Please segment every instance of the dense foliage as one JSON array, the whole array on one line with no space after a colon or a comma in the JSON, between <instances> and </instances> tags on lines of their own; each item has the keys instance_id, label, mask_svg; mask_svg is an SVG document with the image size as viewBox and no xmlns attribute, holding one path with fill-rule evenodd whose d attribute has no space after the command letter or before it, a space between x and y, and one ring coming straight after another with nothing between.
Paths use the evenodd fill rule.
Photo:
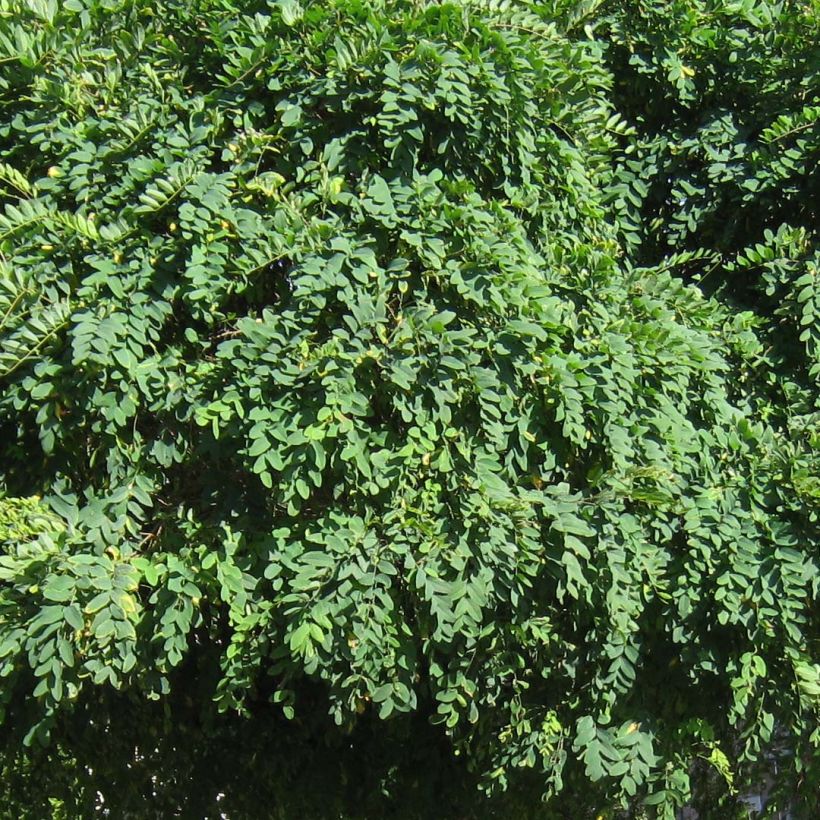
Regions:
<instances>
[{"instance_id":1,"label":"dense foliage","mask_svg":"<svg viewBox=\"0 0 820 820\"><path fill-rule=\"evenodd\" d=\"M2 795L13 816L367 817L582 816L614 813L669 818L687 802L720 819L744 811L738 797L777 770L769 807L811 817L820 783L820 553L820 213L820 5L739 0L536 4L490 0L452 3L262 0L0 0L0 682Z\"/></svg>"}]
</instances>

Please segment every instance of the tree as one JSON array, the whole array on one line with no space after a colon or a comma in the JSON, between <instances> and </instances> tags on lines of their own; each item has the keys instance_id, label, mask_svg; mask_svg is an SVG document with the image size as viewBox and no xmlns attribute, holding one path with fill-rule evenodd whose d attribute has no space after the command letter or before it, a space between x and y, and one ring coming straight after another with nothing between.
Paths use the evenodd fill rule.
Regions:
<instances>
[{"instance_id":1,"label":"tree","mask_svg":"<svg viewBox=\"0 0 820 820\"><path fill-rule=\"evenodd\" d=\"M633 18L627 12L501 2L279 3L8 2L3 8L0 143L2 287L0 579L0 700L5 705L4 789L19 816L131 815L186 816L338 816L559 816L619 810L671 818L701 779L722 818L783 738L789 755L778 771L784 798L810 813L817 784L818 738L816 432L799 449L784 437L792 400L790 364L764 378L766 311L737 310L737 293L708 295L677 274L712 252L727 253L706 221L694 240L670 233L669 194L642 209L639 157L678 156L661 112L644 114L619 82ZM724 4L724 19L748 18L748 4ZM663 224L675 255L647 236ZM803 44L803 19L792 15L795 51ZM663 61L644 70L652 83L669 68Z\"/></svg>"}]
</instances>

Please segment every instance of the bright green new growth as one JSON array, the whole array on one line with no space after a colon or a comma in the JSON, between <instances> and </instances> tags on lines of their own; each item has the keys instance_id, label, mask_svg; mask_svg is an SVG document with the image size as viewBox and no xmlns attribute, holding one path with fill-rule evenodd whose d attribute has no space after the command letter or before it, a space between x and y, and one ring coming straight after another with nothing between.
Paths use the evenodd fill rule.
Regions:
<instances>
[{"instance_id":1,"label":"bright green new growth","mask_svg":"<svg viewBox=\"0 0 820 820\"><path fill-rule=\"evenodd\" d=\"M445 765L495 798L467 789L463 799L517 813L617 808L671 819L700 779L728 800L748 786L772 749L787 749L779 774L785 798L809 810L817 773L820 666L817 662L818 529L816 276L817 238L800 221L739 246L714 244L725 283L762 264L767 295L796 286L771 319L799 313L804 346L771 378L765 310L738 312L672 274L705 263L690 200L662 229L678 255L659 261L643 232L659 231L666 214L641 212L641 168L629 157L678 157L667 134L621 101L607 63L629 39L629 11L604 17L596 40L582 11L520 3L266 3L0 2L0 178L4 208L0 218L0 469L6 498L0 501L0 696L8 729L3 768L20 768L8 799L38 787L38 762L51 753L50 795L86 813L101 789L112 812L139 811L148 794L160 809L259 817L259 799L232 787L236 775L270 783L284 817L317 810L308 795L284 796L283 774L295 754L318 768L324 752L299 748L299 734L354 748L374 769L397 762L378 784L387 796L419 793L401 747L424 739L419 779ZM323 798L339 816L380 816L375 784L357 806ZM815 122L807 109L772 124L768 142ZM193 734L167 741L151 729L164 720ZM670 80L687 102L685 65ZM257 720L284 738L250 736ZM135 786L112 788L129 763ZM215 770L195 762L224 748ZM432 816L424 804L408 803L407 816Z\"/></svg>"}]
</instances>

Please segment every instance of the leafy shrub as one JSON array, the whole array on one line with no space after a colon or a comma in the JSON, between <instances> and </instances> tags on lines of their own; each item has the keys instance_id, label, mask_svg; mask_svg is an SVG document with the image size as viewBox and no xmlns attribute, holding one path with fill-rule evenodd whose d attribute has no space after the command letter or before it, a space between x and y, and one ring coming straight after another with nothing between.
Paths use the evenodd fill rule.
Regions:
<instances>
[{"instance_id":1,"label":"leafy shrub","mask_svg":"<svg viewBox=\"0 0 820 820\"><path fill-rule=\"evenodd\" d=\"M617 810L671 818L699 780L722 817L773 751L788 749L778 775L785 798L811 811L818 743L816 432L808 406L816 368L765 377L764 311L737 311L672 274L731 246L725 281L755 258L742 242L711 248L713 227L667 235L679 254L661 259L643 234L683 219L644 214L632 156L677 156L670 136L650 136L613 77L632 17L602 8L598 39L583 8L536 9L525 3L275 3L5 0L0 38L2 322L2 514L25 521L0 530L0 698L5 705L7 798L31 816L146 813L254 817L264 805L283 816L523 816ZM788 260L765 268L770 298L806 260L810 245L790 241L797 226L767 235ZM801 327L813 329L814 300L805 282L770 315L799 306ZM788 443L783 432L797 390L804 443ZM669 66L641 63L640 74L656 85ZM684 106L691 98L683 69L671 82ZM722 19L748 16L747 3L722 6Z\"/></svg>"}]
</instances>

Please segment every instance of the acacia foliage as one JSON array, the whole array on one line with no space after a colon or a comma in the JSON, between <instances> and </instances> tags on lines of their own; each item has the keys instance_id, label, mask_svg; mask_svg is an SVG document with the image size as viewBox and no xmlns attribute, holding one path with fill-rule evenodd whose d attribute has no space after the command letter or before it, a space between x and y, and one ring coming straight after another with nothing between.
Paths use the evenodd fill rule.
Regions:
<instances>
[{"instance_id":1,"label":"acacia foliage","mask_svg":"<svg viewBox=\"0 0 820 820\"><path fill-rule=\"evenodd\" d=\"M453 813L618 810L671 818L700 780L721 818L776 752L781 804L810 813L817 786L818 649L817 384L813 286L817 248L810 196L818 137L810 109L813 6L677 3L645 19L627 4L539 7L513 2L272 3L6 0L0 4L0 145L2 285L0 651L8 798L34 811L90 813L99 801L123 817L151 800L161 815L186 805L193 816L255 817L264 801L286 816ZM691 123L691 113L735 110L753 87L762 93L747 121L768 123L755 144L744 143L745 113ZM715 67L741 53L739 81L726 87ZM712 265L722 286L715 294L686 280ZM769 147L794 138L801 160ZM774 225L785 198L790 225ZM759 285L741 271L760 265Z\"/></svg>"}]
</instances>

